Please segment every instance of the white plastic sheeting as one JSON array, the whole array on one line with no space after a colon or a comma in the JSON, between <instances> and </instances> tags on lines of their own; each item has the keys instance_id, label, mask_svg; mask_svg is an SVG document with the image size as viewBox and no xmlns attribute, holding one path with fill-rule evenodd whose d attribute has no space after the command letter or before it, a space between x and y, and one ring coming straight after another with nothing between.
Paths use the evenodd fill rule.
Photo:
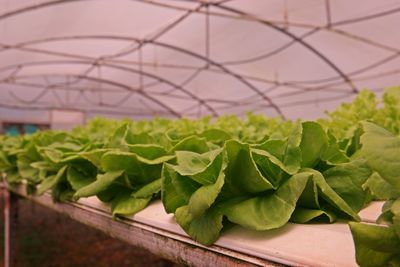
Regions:
<instances>
[{"instance_id":1,"label":"white plastic sheeting","mask_svg":"<svg viewBox=\"0 0 400 267\"><path fill-rule=\"evenodd\" d=\"M325 109L332 109L344 100L348 100L364 87L380 92L385 87L399 84L400 58L400 1L290 0L216 0L212 1L156 0L68 0L62 1L16 0L0 0L0 117L4 117L14 109L39 110L57 109L82 110L90 116L94 114L121 116L187 116L216 115L228 113L239 114L252 111L274 116L280 114L288 118L314 118L322 115Z\"/></svg>"}]
</instances>

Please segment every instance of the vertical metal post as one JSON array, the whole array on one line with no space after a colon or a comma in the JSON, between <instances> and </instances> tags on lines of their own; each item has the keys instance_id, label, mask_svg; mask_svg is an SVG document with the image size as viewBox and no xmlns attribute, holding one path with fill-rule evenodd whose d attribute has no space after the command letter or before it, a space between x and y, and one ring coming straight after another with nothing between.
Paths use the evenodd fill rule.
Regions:
<instances>
[{"instance_id":1,"label":"vertical metal post","mask_svg":"<svg viewBox=\"0 0 400 267\"><path fill-rule=\"evenodd\" d=\"M4 234L5 238L4 251L4 267L12 267L16 265L16 253L17 255L16 246L17 231L18 209L18 197L14 194L10 192L5 188L3 192L4 200L4 229L5 233Z\"/></svg>"}]
</instances>

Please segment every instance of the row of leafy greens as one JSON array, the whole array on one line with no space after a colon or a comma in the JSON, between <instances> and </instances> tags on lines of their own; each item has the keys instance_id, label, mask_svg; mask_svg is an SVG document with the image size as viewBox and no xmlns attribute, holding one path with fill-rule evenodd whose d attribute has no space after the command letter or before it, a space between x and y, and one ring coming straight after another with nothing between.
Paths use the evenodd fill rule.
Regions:
<instances>
[{"instance_id":1,"label":"row of leafy greens","mask_svg":"<svg viewBox=\"0 0 400 267\"><path fill-rule=\"evenodd\" d=\"M351 140L352 136L359 136L361 147L360 151L367 160L369 168L376 173L362 185L362 189L368 188L374 199L387 201L383 207L381 216L377 220L376 225L356 222L350 222L350 228L353 235L356 251L356 259L358 264L362 266L400 266L400 200L399 196L400 188L400 105L400 88L394 87L385 90L381 102L371 91L363 90L352 103L344 103L333 112L327 113L329 118L318 120L321 124L330 129L339 140ZM370 128L363 134L357 134L359 121L368 120L388 130Z\"/></svg>"},{"instance_id":2,"label":"row of leafy greens","mask_svg":"<svg viewBox=\"0 0 400 267\"><path fill-rule=\"evenodd\" d=\"M366 90L361 92L352 103L344 104L324 118L316 121L286 121L279 118L267 118L261 115L248 114L244 119L233 116L224 116L214 119L208 116L197 120L182 119L174 120L161 118L145 121L94 119L85 126L76 128L70 132L47 131L19 137L0 136L0 171L6 173L8 184L26 182L28 192L40 195L50 190L55 201L76 200L86 197L95 196L104 202L110 203L113 217L130 216L145 208L154 199L161 199L166 212L175 214L176 221L192 239L206 245L211 245L217 240L223 228L233 224L256 230L267 230L281 227L288 223L333 222L339 219L353 221L350 225L354 236L358 264L365 266L399 265L400 260L400 219L399 204L400 186L400 88L390 88L385 91L381 103L374 94ZM384 226L365 225L359 222L358 212L373 200L388 200L379 222L386 222Z\"/></svg>"}]
</instances>

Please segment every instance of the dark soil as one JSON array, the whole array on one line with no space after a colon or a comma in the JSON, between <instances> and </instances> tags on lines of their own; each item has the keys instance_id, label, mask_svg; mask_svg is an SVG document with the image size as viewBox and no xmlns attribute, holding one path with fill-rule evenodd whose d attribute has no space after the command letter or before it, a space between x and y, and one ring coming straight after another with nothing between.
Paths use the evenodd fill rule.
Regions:
<instances>
[{"instance_id":1,"label":"dark soil","mask_svg":"<svg viewBox=\"0 0 400 267\"><path fill-rule=\"evenodd\" d=\"M101 232L81 224L65 216L51 210L32 203L23 199L19 199L17 242L17 258L16 267L104 267L109 266L128 267L145 266L147 267L156 266L154 267L179 266L175 264L158 257L143 249L135 247L123 242L109 237ZM3 266L4 229L3 216L3 211L0 215L0 266ZM3 196L0 194L0 208L3 210Z\"/></svg>"}]
</instances>

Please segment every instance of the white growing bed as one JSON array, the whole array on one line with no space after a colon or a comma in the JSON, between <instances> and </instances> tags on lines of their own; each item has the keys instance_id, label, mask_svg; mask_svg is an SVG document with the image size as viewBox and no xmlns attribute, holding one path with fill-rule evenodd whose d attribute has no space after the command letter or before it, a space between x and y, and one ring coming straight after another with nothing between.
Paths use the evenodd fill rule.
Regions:
<instances>
[{"instance_id":1,"label":"white growing bed","mask_svg":"<svg viewBox=\"0 0 400 267\"><path fill-rule=\"evenodd\" d=\"M325 224L288 224L280 229L261 232L250 230L237 226L223 232L219 240L212 246L206 247L191 240L175 221L172 214L166 214L160 201L155 201L142 211L131 217L117 221L112 220L109 207L94 197L79 200L79 202L53 203L49 193L42 196L27 196L23 186L9 187L9 190L19 195L69 216L76 220L105 232L110 235L138 246L144 247L154 253L172 260L196 266L240 266L244 265L273 266L280 264L299 266L356 266L354 245L349 228L346 223ZM374 202L359 213L363 221L373 223L379 215L383 202Z\"/></svg>"}]
</instances>

